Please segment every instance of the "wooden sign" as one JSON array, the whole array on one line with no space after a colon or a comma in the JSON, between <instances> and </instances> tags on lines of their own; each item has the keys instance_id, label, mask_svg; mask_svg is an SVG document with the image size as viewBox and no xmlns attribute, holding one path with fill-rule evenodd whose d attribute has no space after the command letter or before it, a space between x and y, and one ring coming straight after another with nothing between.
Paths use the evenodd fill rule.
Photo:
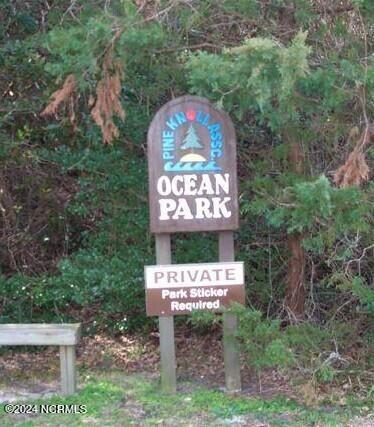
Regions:
<instances>
[{"instance_id":1,"label":"wooden sign","mask_svg":"<svg viewBox=\"0 0 374 427\"><path fill-rule=\"evenodd\" d=\"M238 210L235 131L228 114L214 108L208 100L193 96L183 96L167 103L157 112L150 126L147 137L150 215L150 230L155 234L157 266L145 267L147 315L159 315L161 367L161 384L163 391L175 393L176 389L176 367L174 333L174 314L190 314L194 310L220 311L233 300L244 304L244 282L243 263L234 263L234 243L233 230L238 228ZM219 258L220 263L204 264L171 265L171 233L213 231L218 232ZM241 387L239 353L235 341L237 323L236 314L225 311L223 315L223 339L226 385L228 391L239 391Z\"/></svg>"},{"instance_id":2,"label":"wooden sign","mask_svg":"<svg viewBox=\"0 0 374 427\"><path fill-rule=\"evenodd\" d=\"M167 103L156 114L149 128L148 139L149 196L150 204L150 228L152 233L162 233L233 230L238 228L237 176L236 171L236 141L234 127L228 115L216 109L205 99L193 96L183 96Z\"/></svg>"},{"instance_id":3,"label":"wooden sign","mask_svg":"<svg viewBox=\"0 0 374 427\"><path fill-rule=\"evenodd\" d=\"M188 264L167 265L149 266L145 267L147 316L165 316L185 314L190 314L195 310L200 310L220 312L232 302L238 302L244 304L245 300L244 281L244 262L224 262L222 263Z\"/></svg>"}]
</instances>

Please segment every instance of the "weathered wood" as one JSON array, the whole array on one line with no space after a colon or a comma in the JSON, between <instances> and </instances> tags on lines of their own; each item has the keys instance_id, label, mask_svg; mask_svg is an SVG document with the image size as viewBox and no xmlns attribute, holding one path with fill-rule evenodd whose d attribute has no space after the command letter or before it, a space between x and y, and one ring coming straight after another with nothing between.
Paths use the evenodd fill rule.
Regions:
<instances>
[{"instance_id":1,"label":"weathered wood","mask_svg":"<svg viewBox=\"0 0 374 427\"><path fill-rule=\"evenodd\" d=\"M224 112L215 108L207 99L188 95L169 101L155 115L149 128L147 140L150 213L150 228L152 233L172 233L179 232L232 230L238 228L237 170L236 169L236 138L234 126L229 116ZM224 189L216 185L216 179L227 181ZM217 202L222 203L222 212ZM200 190L202 182L204 189ZM188 142L189 136L193 141Z\"/></svg>"},{"instance_id":2,"label":"weathered wood","mask_svg":"<svg viewBox=\"0 0 374 427\"><path fill-rule=\"evenodd\" d=\"M81 329L80 324L2 324L0 327L0 345L75 345L78 341L80 337L80 333Z\"/></svg>"},{"instance_id":3,"label":"weathered wood","mask_svg":"<svg viewBox=\"0 0 374 427\"><path fill-rule=\"evenodd\" d=\"M160 315L159 320L160 343L161 363L161 385L164 392L172 393L176 393L176 366L175 353L174 330L174 325L172 316L165 317Z\"/></svg>"},{"instance_id":4,"label":"weathered wood","mask_svg":"<svg viewBox=\"0 0 374 427\"><path fill-rule=\"evenodd\" d=\"M219 261L222 262L233 262L235 257L234 252L234 241L233 232L231 231L221 231L223 232L219 232Z\"/></svg>"},{"instance_id":5,"label":"weathered wood","mask_svg":"<svg viewBox=\"0 0 374 427\"><path fill-rule=\"evenodd\" d=\"M224 356L226 387L227 391L231 392L240 391L241 387L240 360L240 356L235 337L237 326L237 318L235 315L228 313L223 313L223 334ZM222 262L229 262L234 261L234 240L232 231L224 231L219 233L219 260Z\"/></svg>"},{"instance_id":6,"label":"weathered wood","mask_svg":"<svg viewBox=\"0 0 374 427\"><path fill-rule=\"evenodd\" d=\"M149 128L147 140L150 213L150 231L156 234L156 245L157 265L171 265L170 233L184 232L219 231L220 261L234 261L233 231L239 227L237 187L236 148L235 129L230 118L226 113L215 108L207 99L187 95L170 101L157 112ZM162 314L159 316L162 390L174 392L176 388L176 371L173 317L167 315L171 312L163 308L150 310L151 292L147 292L147 313ZM226 376L226 384L229 391L240 390L240 369L239 356L235 343L236 317L225 313L224 318L224 337ZM208 309L215 308L211 305L205 300ZM181 311L186 307L181 304Z\"/></svg>"},{"instance_id":7,"label":"weathered wood","mask_svg":"<svg viewBox=\"0 0 374 427\"><path fill-rule=\"evenodd\" d=\"M76 389L76 362L75 345L79 342L81 331L81 324L4 324L0 326L0 345L60 345L61 388L62 394L66 395L75 393Z\"/></svg>"},{"instance_id":8,"label":"weathered wood","mask_svg":"<svg viewBox=\"0 0 374 427\"><path fill-rule=\"evenodd\" d=\"M245 303L244 275L244 262L227 262L217 263L177 264L149 266L145 266L146 304L147 316L167 316L185 314L191 314L193 310L207 310L215 312L221 312L234 301L243 304Z\"/></svg>"},{"instance_id":9,"label":"weathered wood","mask_svg":"<svg viewBox=\"0 0 374 427\"><path fill-rule=\"evenodd\" d=\"M60 347L60 361L61 383L61 391L63 395L68 395L76 393L76 360L75 345L64 345Z\"/></svg>"},{"instance_id":10,"label":"weathered wood","mask_svg":"<svg viewBox=\"0 0 374 427\"><path fill-rule=\"evenodd\" d=\"M161 382L162 390L171 393L176 393L176 361L175 354L174 331L174 321L173 316L161 316L159 320L160 348L161 358ZM156 234L155 238L156 240L156 258L157 264L165 265L166 264L171 264L171 243L170 234Z\"/></svg>"}]
</instances>

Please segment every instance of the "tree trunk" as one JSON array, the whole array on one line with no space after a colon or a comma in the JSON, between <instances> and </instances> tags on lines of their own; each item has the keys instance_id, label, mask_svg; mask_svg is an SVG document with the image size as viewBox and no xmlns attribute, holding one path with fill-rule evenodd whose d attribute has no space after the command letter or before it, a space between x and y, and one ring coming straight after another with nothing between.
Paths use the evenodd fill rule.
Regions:
<instances>
[{"instance_id":1,"label":"tree trunk","mask_svg":"<svg viewBox=\"0 0 374 427\"><path fill-rule=\"evenodd\" d=\"M17 265L10 247L12 238L16 232L15 228L17 217L14 208L14 203L10 191L8 191L8 185L3 169L0 173L0 271L6 271L6 267L10 265L16 270L17 269Z\"/></svg>"},{"instance_id":2,"label":"tree trunk","mask_svg":"<svg viewBox=\"0 0 374 427\"><path fill-rule=\"evenodd\" d=\"M304 282L305 264L305 254L302 245L302 235L298 234L294 234L287 237L287 243L290 254L290 258L288 262L288 265L286 281L286 286L285 305L291 318L291 321L300 320L304 317L304 307L306 295L306 290Z\"/></svg>"},{"instance_id":3,"label":"tree trunk","mask_svg":"<svg viewBox=\"0 0 374 427\"><path fill-rule=\"evenodd\" d=\"M290 257L288 263L286 282L286 290L284 303L292 322L300 320L304 317L305 300L306 298L305 277L305 253L302 244L303 235L299 234L291 234L287 236L287 246L290 252ZM302 175L304 171L304 154L299 143L294 140L297 136L297 132L293 132L291 128L290 132L284 135L286 140L289 145L289 156L290 168L292 172Z\"/></svg>"}]
</instances>

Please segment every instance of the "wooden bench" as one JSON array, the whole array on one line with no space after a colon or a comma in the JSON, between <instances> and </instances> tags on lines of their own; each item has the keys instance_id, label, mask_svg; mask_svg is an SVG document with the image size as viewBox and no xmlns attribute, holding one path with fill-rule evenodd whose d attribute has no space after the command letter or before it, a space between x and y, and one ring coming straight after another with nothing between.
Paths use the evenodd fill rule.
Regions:
<instances>
[{"instance_id":1,"label":"wooden bench","mask_svg":"<svg viewBox=\"0 0 374 427\"><path fill-rule=\"evenodd\" d=\"M76 390L76 365L75 360L76 356L75 347L80 338L81 328L81 324L0 324L0 346L7 345L56 345L60 346L61 389L63 395L74 394Z\"/></svg>"}]
</instances>

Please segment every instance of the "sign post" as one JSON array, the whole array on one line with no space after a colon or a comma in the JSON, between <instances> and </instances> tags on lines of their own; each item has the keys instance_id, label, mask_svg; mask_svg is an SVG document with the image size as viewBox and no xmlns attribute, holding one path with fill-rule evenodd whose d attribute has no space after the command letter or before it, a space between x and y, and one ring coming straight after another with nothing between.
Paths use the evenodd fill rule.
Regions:
<instances>
[{"instance_id":1,"label":"sign post","mask_svg":"<svg viewBox=\"0 0 374 427\"><path fill-rule=\"evenodd\" d=\"M183 96L167 103L156 113L148 132L148 159L150 222L150 230L156 235L156 256L158 266L146 268L147 315L159 315L161 363L161 380L163 390L172 392L176 390L176 372L173 315L189 313L193 308L219 312L232 301L244 303L244 283L243 264L234 262L234 250L233 231L239 227L238 210L235 130L228 114L214 108L206 99L193 96ZM219 263L171 266L170 233L213 231L219 232ZM223 316L226 387L229 392L241 390L239 354L235 346L236 316L227 313Z\"/></svg>"},{"instance_id":2,"label":"sign post","mask_svg":"<svg viewBox=\"0 0 374 427\"><path fill-rule=\"evenodd\" d=\"M160 343L161 361L161 379L162 389L167 392L175 393L176 389L176 362L175 355L174 332L174 320L172 316L161 316L159 319ZM156 237L156 260L157 264L171 264L171 240L169 234L158 234Z\"/></svg>"},{"instance_id":3,"label":"sign post","mask_svg":"<svg viewBox=\"0 0 374 427\"><path fill-rule=\"evenodd\" d=\"M240 359L240 357L235 338L237 327L237 319L236 315L229 313L223 313L223 333L224 355L225 376L226 384L226 389L229 391L241 391ZM234 261L234 240L232 231L219 232L219 258L221 262L230 261ZM244 295L242 301L244 304Z\"/></svg>"}]
</instances>

